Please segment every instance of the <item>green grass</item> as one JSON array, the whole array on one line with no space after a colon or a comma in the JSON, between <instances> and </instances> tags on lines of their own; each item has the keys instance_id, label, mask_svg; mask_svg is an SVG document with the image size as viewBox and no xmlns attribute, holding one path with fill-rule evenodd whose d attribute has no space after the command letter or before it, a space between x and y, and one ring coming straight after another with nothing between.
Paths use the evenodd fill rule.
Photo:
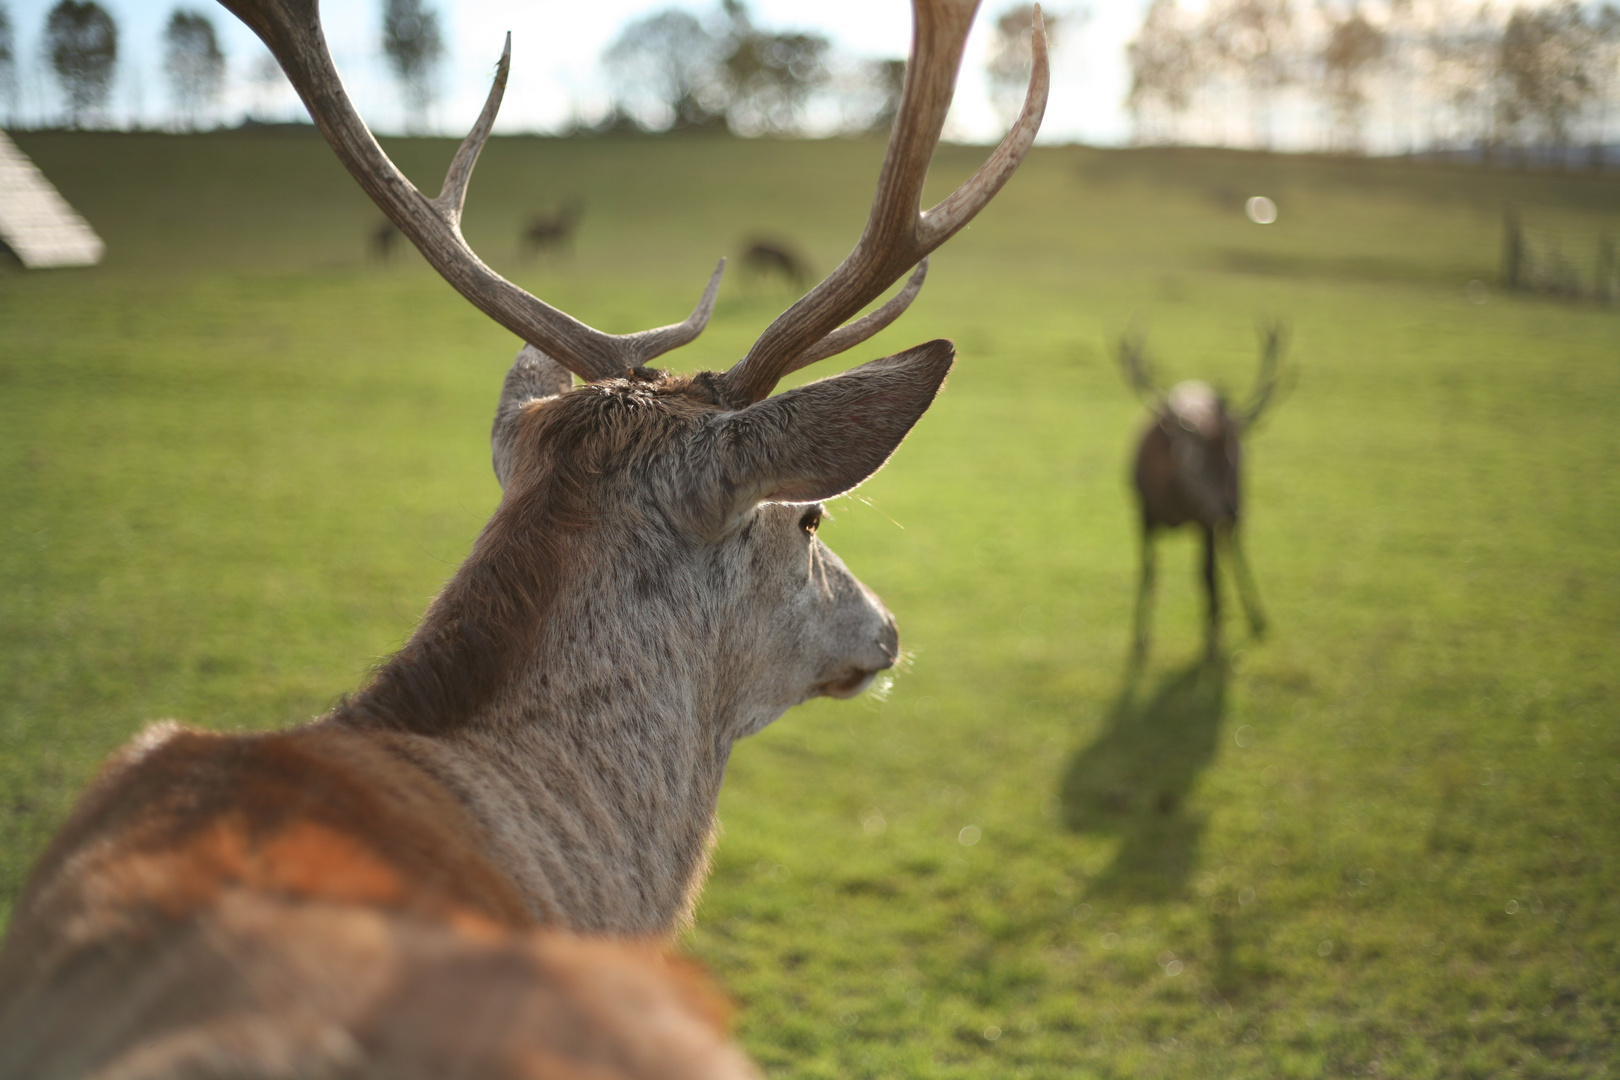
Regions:
<instances>
[{"instance_id":1,"label":"green grass","mask_svg":"<svg viewBox=\"0 0 1620 1080\"><path fill-rule=\"evenodd\" d=\"M887 697L803 707L737 750L720 808L726 831L689 946L739 999L741 1038L774 1077L1604 1076L1620 1034L1620 558L1620 311L1496 293L1471 305L1465 283L1494 279L1502 205L1575 239L1620 229L1615 179L1211 153L1038 150L986 215L944 249L914 310L856 359L950 335L961 355L948 389L886 470L836 510L824 536L895 611L915 661ZM0 913L99 759L152 718L252 729L315 715L401 641L495 503L485 435L512 342L410 256L382 269L361 257L376 213L312 136L264 133L202 137L39 135L18 140L109 240L99 269L0 276ZM825 273L859 232L881 146L692 140L496 140L472 186L467 235L492 263L550 301L615 332L681 318L716 258L757 230L799 237ZM1138 680L1124 672L1135 567L1124 467L1140 411L1113 369L1106 343L1136 320L1171 377L1204 375L1243 389L1254 366L1256 317L1287 318L1300 382L1251 444L1249 550L1275 630L1265 643L1238 642L1229 669L1201 669L1191 541L1165 545L1155 657ZM673 359L685 368L728 365L791 297L776 286L734 278L705 337ZM528 212L578 192L589 202L576 257L517 264L515 234ZM408 171L434 183L449 143L390 143ZM930 191L962 178L983 152L947 147ZM1242 218L1243 196L1276 198L1281 220L1263 229Z\"/></svg>"}]
</instances>

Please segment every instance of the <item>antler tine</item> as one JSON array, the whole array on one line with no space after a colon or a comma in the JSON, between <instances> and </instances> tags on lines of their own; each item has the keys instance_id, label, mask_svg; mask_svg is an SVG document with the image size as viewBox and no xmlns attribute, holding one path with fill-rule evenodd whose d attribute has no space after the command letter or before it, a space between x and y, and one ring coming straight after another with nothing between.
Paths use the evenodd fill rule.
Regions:
<instances>
[{"instance_id":1,"label":"antler tine","mask_svg":"<svg viewBox=\"0 0 1620 1080\"><path fill-rule=\"evenodd\" d=\"M724 259L714 273L696 309L681 323L625 335L611 335L598 331L517 287L482 262L466 243L460 232L461 209L473 167L493 124L502 97L509 68L510 34L482 114L455 156L438 198L427 199L386 156L350 101L335 68L320 24L319 0L220 0L221 4L257 33L279 62L325 138L359 184L450 285L491 318L588 381L620 376L661 354L693 340L702 331L712 310Z\"/></svg>"},{"instance_id":2,"label":"antler tine","mask_svg":"<svg viewBox=\"0 0 1620 1080\"><path fill-rule=\"evenodd\" d=\"M913 0L913 40L901 99L867 224L856 246L837 269L772 323L743 359L721 377L733 397L743 404L764 399L785 374L856 344L867 335L849 333L867 321L837 328L971 220L1001 188L1029 150L1043 115L1049 84L1046 42L1039 6L1034 7L1031 82L1020 118L984 165L959 189L926 213L920 213L922 187L952 99L959 63L979 0Z\"/></svg>"},{"instance_id":3,"label":"antler tine","mask_svg":"<svg viewBox=\"0 0 1620 1080\"><path fill-rule=\"evenodd\" d=\"M478 157L491 131L503 98L510 67L511 34L508 30L492 84L484 106L476 122L459 147L448 170L439 195L434 201L448 220L458 228L464 204L466 189Z\"/></svg>"},{"instance_id":4,"label":"antler tine","mask_svg":"<svg viewBox=\"0 0 1620 1080\"><path fill-rule=\"evenodd\" d=\"M925 257L917 266L901 291L880 307L857 320L830 332L783 370L783 376L854 347L889 326L904 312L919 293L926 278L929 260Z\"/></svg>"},{"instance_id":5,"label":"antler tine","mask_svg":"<svg viewBox=\"0 0 1620 1080\"><path fill-rule=\"evenodd\" d=\"M1259 328L1263 343L1262 355L1254 389L1242 412L1242 423L1244 427L1253 425L1269 405L1281 381L1281 358L1283 349L1285 329L1281 321L1274 321Z\"/></svg>"},{"instance_id":6,"label":"antler tine","mask_svg":"<svg viewBox=\"0 0 1620 1080\"><path fill-rule=\"evenodd\" d=\"M1121 336L1117 353L1119 364L1129 383L1145 403L1157 410L1164 397L1164 393L1157 385L1153 377L1150 363L1146 358L1141 335L1137 332Z\"/></svg>"},{"instance_id":7,"label":"antler tine","mask_svg":"<svg viewBox=\"0 0 1620 1080\"><path fill-rule=\"evenodd\" d=\"M1035 4L1032 13L1032 73L1024 104L1017 120L991 156L970 179L944 200L922 215L919 230L923 242L931 251L966 225L1001 189L1021 163L1037 135L1047 101L1050 80L1046 38L1040 6Z\"/></svg>"}]
</instances>

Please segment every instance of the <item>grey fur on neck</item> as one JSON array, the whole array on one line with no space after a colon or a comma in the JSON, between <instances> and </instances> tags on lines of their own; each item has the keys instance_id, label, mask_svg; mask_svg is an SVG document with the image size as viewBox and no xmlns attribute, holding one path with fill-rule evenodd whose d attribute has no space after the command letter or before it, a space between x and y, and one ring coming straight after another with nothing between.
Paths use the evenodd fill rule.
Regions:
<instances>
[{"instance_id":1,"label":"grey fur on neck","mask_svg":"<svg viewBox=\"0 0 1620 1080\"><path fill-rule=\"evenodd\" d=\"M719 790L732 744L811 696L856 694L899 655L894 622L882 605L813 534L821 498L849 489L877 469L929 404L951 363L949 343L933 343L736 411L716 400L705 382L650 371L570 389L571 378L539 351L525 347L506 379L492 432L492 453L505 497L466 562L431 606L415 636L330 722L370 730L443 783L480 823L491 859L511 878L537 919L586 933L664 936L685 925L707 868Z\"/></svg>"}]
</instances>

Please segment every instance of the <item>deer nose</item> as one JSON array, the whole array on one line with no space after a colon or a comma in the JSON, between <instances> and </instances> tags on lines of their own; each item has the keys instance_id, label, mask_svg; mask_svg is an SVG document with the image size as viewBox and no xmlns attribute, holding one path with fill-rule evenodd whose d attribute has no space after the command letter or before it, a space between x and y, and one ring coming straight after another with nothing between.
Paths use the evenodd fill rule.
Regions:
<instances>
[{"instance_id":1,"label":"deer nose","mask_svg":"<svg viewBox=\"0 0 1620 1080\"><path fill-rule=\"evenodd\" d=\"M885 610L880 609L883 615L869 653L857 660L839 676L821 685L816 693L835 698L852 698L867 690L874 682L880 672L895 666L899 658L898 630L894 618Z\"/></svg>"},{"instance_id":2,"label":"deer nose","mask_svg":"<svg viewBox=\"0 0 1620 1080\"><path fill-rule=\"evenodd\" d=\"M877 642L878 648L886 661L879 670L893 667L899 658L899 638L897 624L893 616L885 612L884 619L879 631Z\"/></svg>"}]
</instances>

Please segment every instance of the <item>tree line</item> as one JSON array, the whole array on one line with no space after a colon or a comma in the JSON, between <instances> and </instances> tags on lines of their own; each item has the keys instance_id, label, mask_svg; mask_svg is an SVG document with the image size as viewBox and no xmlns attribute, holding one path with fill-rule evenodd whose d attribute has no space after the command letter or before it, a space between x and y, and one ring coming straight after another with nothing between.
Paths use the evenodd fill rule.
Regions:
<instances>
[{"instance_id":1,"label":"tree line","mask_svg":"<svg viewBox=\"0 0 1620 1080\"><path fill-rule=\"evenodd\" d=\"M662 131L724 128L743 136L887 129L897 106L905 72L903 60L846 56L822 33L762 26L742 0L721 0L712 10L696 12L671 6L626 23L599 59L611 102L605 115L575 116L573 129ZM60 124L72 128L109 126L121 55L120 30L112 14L96 0L60 0L46 15L39 60L58 91ZM169 126L183 131L213 126L218 121L231 70L213 20L201 10L177 6L162 30L162 67L167 87ZM428 131L442 90L440 76L446 49L440 16L426 0L380 0L377 47L396 81L407 130ZM996 17L988 72L998 108L1015 116L1029 62L1030 4L1009 6ZM10 125L18 118L18 53L15 30L5 0L0 0L0 104ZM273 60L265 53L247 63L242 79L262 104L283 85ZM1049 33L1065 20L1047 15Z\"/></svg>"},{"instance_id":2,"label":"tree line","mask_svg":"<svg viewBox=\"0 0 1620 1080\"><path fill-rule=\"evenodd\" d=\"M1564 1L1512 8L1467 0L1391 0L1376 6L1349 0L1211 0L1195 15L1175 0L1153 0L1126 51L1131 83L1125 103L1138 143L1189 143L1344 152L1443 152L1480 158L1600 164L1620 151L1620 7ZM903 60L845 55L821 33L761 25L743 0L721 0L707 11L668 7L626 23L599 59L610 103L605 115L575 116L575 130L728 130L743 135L884 131L892 118L904 78ZM120 58L120 31L111 13L95 0L61 0L47 12L39 58L58 91L60 123L70 127L106 126ZM217 123L230 71L210 14L177 6L162 30L161 55L172 128L191 131ZM427 0L379 0L377 48L396 80L408 131L430 130L446 48L440 17ZM1030 5L1014 4L996 13L986 71L998 112L1015 115L1029 61ZM13 125L18 115L19 48L6 0L0 0L0 105ZM247 65L245 80L263 101L284 84L266 53ZM1084 24L1084 9L1046 19L1054 40Z\"/></svg>"},{"instance_id":3,"label":"tree line","mask_svg":"<svg viewBox=\"0 0 1620 1080\"><path fill-rule=\"evenodd\" d=\"M628 23L602 57L612 96L610 112L593 126L658 131L723 127L741 135L803 134L807 129L850 132L887 130L894 116L904 81L904 61L897 58L863 58L841 54L825 35L799 30L775 30L757 25L742 0L724 0L704 15L677 8L662 9ZM1032 6L1014 3L995 17L987 70L997 108L1010 118L1017 115L1029 69ZM1046 28L1052 37L1070 17L1046 14Z\"/></svg>"},{"instance_id":4,"label":"tree line","mask_svg":"<svg viewBox=\"0 0 1620 1080\"><path fill-rule=\"evenodd\" d=\"M1461 0L1393 0L1381 6L1283 0L1212 0L1196 17L1173 0L1154 0L1127 51L1131 82L1126 104L1138 143L1190 143L1350 152L1440 152L1494 159L1605 163L1620 115L1620 10L1611 5L1583 5L1567 0L1546 5L1505 7Z\"/></svg>"},{"instance_id":5,"label":"tree line","mask_svg":"<svg viewBox=\"0 0 1620 1080\"><path fill-rule=\"evenodd\" d=\"M112 14L95 0L61 0L49 10L41 34L41 60L55 83L61 102L60 123L71 128L106 126L110 120L110 100L121 57L119 28ZM202 11L176 7L162 30L161 53L174 127L191 130L213 125L227 83L227 60L212 18ZM400 83L409 117L420 117L437 94L432 84L443 49L436 16L419 0L383 0L381 47ZM17 121L19 96L19 61L15 26L4 0L0 0L0 98L10 125ZM250 76L256 83L281 78L267 52Z\"/></svg>"},{"instance_id":6,"label":"tree line","mask_svg":"<svg viewBox=\"0 0 1620 1080\"><path fill-rule=\"evenodd\" d=\"M94 0L60 0L47 14L42 36L42 57L61 94L63 124L75 128L104 124L120 57L120 33L114 17ZM224 58L211 22L199 13L176 8L164 31L164 67L172 85L176 114L194 120L211 100L217 99L224 79ZM8 119L14 119L18 110L19 82L15 26L5 5L0 1L0 99L5 102Z\"/></svg>"}]
</instances>

